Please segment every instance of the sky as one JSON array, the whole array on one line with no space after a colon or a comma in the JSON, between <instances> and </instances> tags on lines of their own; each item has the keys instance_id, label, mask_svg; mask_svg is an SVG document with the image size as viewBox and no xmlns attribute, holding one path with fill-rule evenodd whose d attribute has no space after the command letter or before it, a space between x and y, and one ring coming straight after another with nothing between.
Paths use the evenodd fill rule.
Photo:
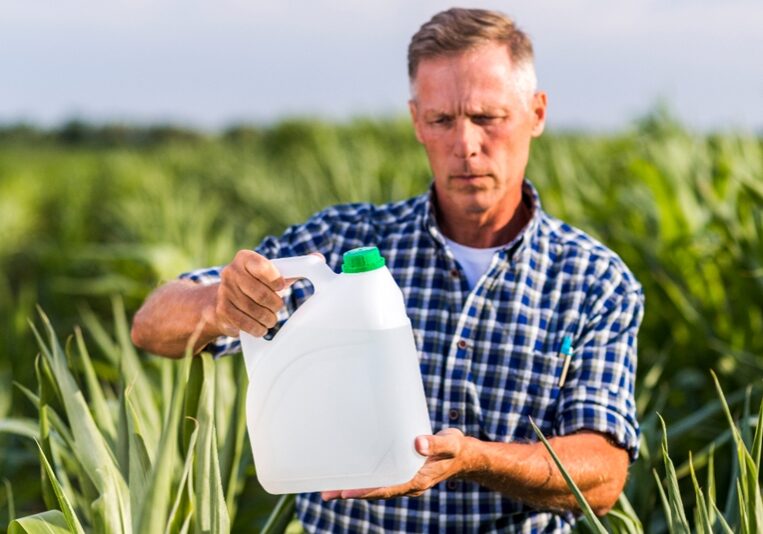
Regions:
<instances>
[{"instance_id":1,"label":"sky","mask_svg":"<svg viewBox=\"0 0 763 534\"><path fill-rule=\"evenodd\" d=\"M106 0L0 0L0 123L23 121L48 127L73 118L102 122L152 123L169 122L212 130L243 122L267 123L287 117L306 116L342 121L355 116L383 116L406 113L408 94L406 51L411 35L435 13L455 4L433 0L277 0ZM496 8L510 15L533 39L540 88L549 95L548 127L607 131L625 128L663 103L686 126L702 130L738 129L763 133L763 2L759 0L531 0L460 2L458 6Z\"/></svg>"}]
</instances>

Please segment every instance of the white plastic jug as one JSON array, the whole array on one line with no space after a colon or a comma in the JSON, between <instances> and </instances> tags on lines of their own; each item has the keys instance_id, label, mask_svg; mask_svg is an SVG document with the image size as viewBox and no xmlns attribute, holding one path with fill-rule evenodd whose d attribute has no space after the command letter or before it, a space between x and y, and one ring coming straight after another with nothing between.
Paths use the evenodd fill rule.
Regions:
<instances>
[{"instance_id":1,"label":"white plastic jug","mask_svg":"<svg viewBox=\"0 0 763 534\"><path fill-rule=\"evenodd\" d=\"M321 257L312 255L272 260L284 278L306 278L313 284L314 294L296 310L271 341L241 332L242 348L250 381L247 396L247 423L258 479L267 492L274 494L380 487L405 483L413 477L426 460L414 450L414 437L432 433L410 320L407 316L402 293L392 277L376 247L365 247L345 253L342 274L335 274Z\"/></svg>"}]
</instances>

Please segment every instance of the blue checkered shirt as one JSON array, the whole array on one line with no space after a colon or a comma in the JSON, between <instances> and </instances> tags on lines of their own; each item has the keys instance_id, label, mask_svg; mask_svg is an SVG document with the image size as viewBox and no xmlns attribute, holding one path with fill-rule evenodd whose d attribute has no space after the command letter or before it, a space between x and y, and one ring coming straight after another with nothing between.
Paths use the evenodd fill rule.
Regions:
<instances>
[{"instance_id":1,"label":"blue checkered shirt","mask_svg":"<svg viewBox=\"0 0 763 534\"><path fill-rule=\"evenodd\" d=\"M404 295L420 354L420 364L434 433L446 427L458 427L467 435L494 442L536 442L528 420L532 418L547 437L565 435L584 429L606 433L636 459L639 436L634 400L637 331L644 311L641 287L619 257L586 234L544 213L533 185L525 181L523 196L534 215L518 237L496 252L487 271L471 291L434 218L429 194L387 205L353 204L331 207L311 217L306 223L288 228L281 237L267 237L256 250L267 258L287 257L319 251L337 272L344 252L359 246L378 246ZM452 479L439 484L420 496L369 502L360 500L322 502L318 493L297 496L297 514L308 532L568 532L576 518L532 508L471 481ZM559 389L563 360L559 354L564 335L572 336L574 352L566 383ZM285 299L290 312L310 295L308 287L297 283ZM237 339L220 338L208 348L216 355L240 351ZM201 283L218 282L220 267L181 275Z\"/></svg>"}]
</instances>

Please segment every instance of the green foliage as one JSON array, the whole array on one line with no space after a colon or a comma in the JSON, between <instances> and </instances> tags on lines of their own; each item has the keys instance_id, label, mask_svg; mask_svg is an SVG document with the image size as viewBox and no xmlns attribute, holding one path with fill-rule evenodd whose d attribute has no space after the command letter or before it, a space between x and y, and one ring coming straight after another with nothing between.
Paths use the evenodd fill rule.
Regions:
<instances>
[{"instance_id":1,"label":"green foliage","mask_svg":"<svg viewBox=\"0 0 763 534\"><path fill-rule=\"evenodd\" d=\"M214 366L209 355L175 361L164 360L143 364L126 339L111 339L111 361L121 365L117 381L103 383L98 379L81 333L76 331L76 343L60 344L47 317L42 314L43 332L32 326L42 352L37 365L39 381L37 394L28 392L39 413L39 453L44 487L53 490L46 500L46 507L61 509L67 530L74 532L90 531L116 533L149 532L226 532L230 530L230 512L226 500L218 443L220 437L231 437L238 442L232 448L241 450L246 435L238 430L238 421L225 417L217 419L216 408L220 404L226 413L240 414L235 406L238 400L217 396L217 389L236 388L242 370L240 361ZM14 521L10 527L33 532L36 524L60 525L60 515L34 515ZM240 454L225 462L225 479L237 478L243 460ZM23 421L6 421L4 430L26 436L35 434ZM125 331L128 325L119 301L115 305L117 332ZM161 388L137 387L141 380L147 387L167 376L171 377L167 393L161 396ZM230 484L230 501L234 502L240 487Z\"/></svg>"},{"instance_id":2,"label":"green foliage","mask_svg":"<svg viewBox=\"0 0 763 534\"><path fill-rule=\"evenodd\" d=\"M384 202L423 192L430 182L427 161L406 120L357 120L342 125L292 119L266 128L239 124L216 136L170 127L97 126L74 122L49 132L22 125L0 129L0 451L0 523L0 531L21 515L29 526L43 517L59 523L67 517L43 511L63 507L52 476L40 476L46 459L83 527L171 524L171 531L227 528L219 515L225 508L231 530L261 529L277 501L256 486L247 446L243 412L244 373L237 359L195 360L185 372L182 364L138 354L130 344L127 319L153 287L187 269L227 262L238 248L248 248L334 202ZM637 402L642 430L641 457L631 468L625 496L602 522L609 531L662 533L672 526L699 531L709 523L715 532L725 531L724 517L734 530L759 528L757 477L761 453L758 416L751 407L760 400L763 367L763 165L762 139L742 134L697 135L686 131L664 114L654 114L624 133L606 136L548 133L534 143L528 170L548 212L591 233L622 256L644 286L647 308L640 337ZM39 303L61 332L75 332L69 343L57 349L45 324L40 347L27 325ZM728 395L724 404L715 393L707 371L714 368ZM284 499L270 525L286 525L291 508ZM151 491L162 505L149 510L142 504ZM168 479L155 473L158 457ZM212 483L200 488L201 471ZM658 413L669 423L664 431ZM661 490L668 504L663 512Z\"/></svg>"}]
</instances>

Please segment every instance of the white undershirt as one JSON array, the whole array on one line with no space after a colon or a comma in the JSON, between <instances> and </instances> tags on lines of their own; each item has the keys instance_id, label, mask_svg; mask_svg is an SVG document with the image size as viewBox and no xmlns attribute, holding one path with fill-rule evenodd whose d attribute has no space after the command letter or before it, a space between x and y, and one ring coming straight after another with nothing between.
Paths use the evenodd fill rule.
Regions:
<instances>
[{"instance_id":1,"label":"white undershirt","mask_svg":"<svg viewBox=\"0 0 763 534\"><path fill-rule=\"evenodd\" d=\"M467 279L468 285L470 290L474 288L477 282L489 267L495 252L503 248L503 246L484 248L475 248L462 245L451 240L445 237L447 245L462 268Z\"/></svg>"}]
</instances>

